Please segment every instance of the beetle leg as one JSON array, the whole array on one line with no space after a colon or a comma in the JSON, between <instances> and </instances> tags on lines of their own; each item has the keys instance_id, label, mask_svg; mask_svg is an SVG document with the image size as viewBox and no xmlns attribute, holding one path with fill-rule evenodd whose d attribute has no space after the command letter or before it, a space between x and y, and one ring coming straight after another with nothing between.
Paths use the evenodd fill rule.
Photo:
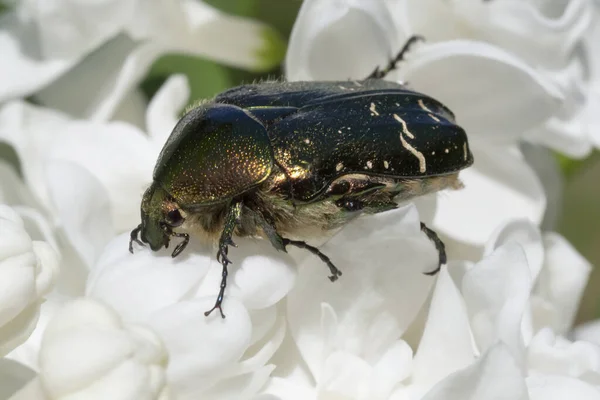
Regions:
<instances>
[{"instance_id":1,"label":"beetle leg","mask_svg":"<svg viewBox=\"0 0 600 400\"><path fill-rule=\"evenodd\" d=\"M142 228L141 224L131 231L130 238L129 246L129 250L133 255L133 241L142 246L145 246L145 244L139 240L138 235Z\"/></svg>"},{"instance_id":2,"label":"beetle leg","mask_svg":"<svg viewBox=\"0 0 600 400\"><path fill-rule=\"evenodd\" d=\"M183 238L184 240L177 245L174 250L172 254L172 258L176 257L185 249L189 242L190 238L189 234L185 233L178 233L172 232L172 236Z\"/></svg>"},{"instance_id":3,"label":"beetle leg","mask_svg":"<svg viewBox=\"0 0 600 400\"><path fill-rule=\"evenodd\" d=\"M310 245L303 241L289 240L291 239L283 238L282 239L283 246L292 245L296 247L305 249L317 256L328 266L330 271L332 275L328 277L334 283L342 273L332 262L328 256L327 256L315 247Z\"/></svg>"},{"instance_id":4,"label":"beetle leg","mask_svg":"<svg viewBox=\"0 0 600 400\"><path fill-rule=\"evenodd\" d=\"M381 71L378 66L366 79L383 79L386 75L397 67L397 63L401 62L406 54L410 49L416 42L425 40L423 36L417 35L412 35L406 42L403 47L400 51L396 56L396 57L389 61L388 65Z\"/></svg>"},{"instance_id":5,"label":"beetle leg","mask_svg":"<svg viewBox=\"0 0 600 400\"><path fill-rule=\"evenodd\" d=\"M438 266L435 270L428 272L423 273L426 275L432 276L437 274L440 270L442 265L446 264L447 260L445 249L445 245L438 236L436 232L427 227L422 221L420 224L421 229L434 244L438 252L439 259Z\"/></svg>"},{"instance_id":6,"label":"beetle leg","mask_svg":"<svg viewBox=\"0 0 600 400\"><path fill-rule=\"evenodd\" d=\"M218 295L214 307L205 312L205 316L209 316L215 309L218 309L222 318L225 318L222 308L222 304L227 283L228 269L227 270L228 265L232 263L227 257L229 245L237 247L232 240L233 233L241 218L242 206L242 201L234 201L230 206L227 212L224 222L224 227L219 242L219 247L216 258L222 265L222 278Z\"/></svg>"}]
</instances>

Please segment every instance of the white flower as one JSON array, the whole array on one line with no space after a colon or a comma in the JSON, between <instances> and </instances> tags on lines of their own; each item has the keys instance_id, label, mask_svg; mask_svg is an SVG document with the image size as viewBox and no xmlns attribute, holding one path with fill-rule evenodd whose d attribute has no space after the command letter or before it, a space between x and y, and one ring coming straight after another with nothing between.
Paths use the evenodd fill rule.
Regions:
<instances>
[{"instance_id":1,"label":"white flower","mask_svg":"<svg viewBox=\"0 0 600 400\"><path fill-rule=\"evenodd\" d=\"M600 371L600 348L588 342L571 342L561 335L569 329L562 321L572 321L575 310L563 302L577 303L590 270L590 265L556 234L541 235L531 223L517 221L498 230L487 246L489 254L478 263L456 262L441 271L428 303L430 280L418 285L419 266L412 265L414 257L406 254L412 246L402 246L411 237L394 230L399 226L413 227L413 232L417 231L418 217L412 208L395 212L387 227L380 221L371 223L380 229L376 238L367 236L346 250L349 259L367 259L354 256L370 246L379 255L363 265L346 261L345 284L335 288L321 282L317 267L308 260L299 266L298 283L288 297L287 318L299 355L286 348L283 371L276 370L265 391L279 399L440 399L551 399L554 392L564 393L573 390L585 398L595 399L600 397L596 384ZM370 232L372 227L366 219L362 223L347 227L324 247L330 252L353 236ZM555 292L570 293L569 299L547 294L548 286ZM557 318L548 324L548 309ZM542 298L546 303L547 309L539 307ZM398 254L407 256L398 262Z\"/></svg>"},{"instance_id":2,"label":"white flower","mask_svg":"<svg viewBox=\"0 0 600 400\"><path fill-rule=\"evenodd\" d=\"M447 102L469 134L477 164L462 173L467 189L424 199L392 211L358 218L317 244L345 273L334 285L323 262L306 251L277 252L266 239L235 238L224 306L225 318L203 315L215 302L222 273L213 248L194 239L180 257L136 246L133 255L128 252L129 231L138 224L141 193L150 182L156 157L190 95L185 78L173 75L156 94L143 114L124 118L139 124L108 121L153 60L166 50L202 54L221 61L252 68L257 57L248 56L265 42L255 40L264 26L224 15L196 0L136 2L132 1L58 2L39 4L25 0L0 20L10 25L0 38L14 45L17 29L36 27L40 35L34 41L21 36L21 44L36 44L41 52L40 71L19 82L15 61L4 99L35 93L42 106L11 99L0 106L0 139L16 149L25 183L0 163L0 199L15 205L23 219L17 232L43 238L60 251L63 261L56 291L42 299L50 287L48 275L29 276L37 289L28 296L13 296L0 303L0 315L25 315L28 329L17 329L19 342L12 340L12 319L8 317L9 335L0 324L0 345L13 352L0 362L0 382L22 387L10 400L123 398L128 399L368 400L507 399L599 398L600 348L590 340L571 341L568 336L591 266L559 235L538 230L546 202L542 186L518 147L522 140L534 138L551 146L564 139L567 152L588 151L589 141L576 125L581 105L573 99L583 93L589 107L589 91L581 90L578 65L588 63L571 54L589 24L589 2L571 0L563 7L550 0L543 7L534 2L414 0L305 2L294 30L288 58L288 74L298 79L363 78L400 48L409 31L423 31L430 41L411 50L399 74L416 88ZM421 219L433 221L449 239L450 262L435 279L421 274L437 267L437 252L419 228ZM567 123L575 131L552 136L557 123ZM11 46L7 54L29 55L27 46ZM12 290L19 282L13 274L1 282ZM33 61L19 58L21 70L27 72ZM3 241L7 251L16 252L18 245ZM31 334L38 312L41 320L27 341L13 350ZM226 32L238 35L235 48ZM209 42L196 38L216 34ZM591 326L581 337L595 333Z\"/></svg>"},{"instance_id":3,"label":"white flower","mask_svg":"<svg viewBox=\"0 0 600 400\"><path fill-rule=\"evenodd\" d=\"M30 237L25 230L23 221L16 212L6 205L0 204L0 356L4 356L11 350L24 342L35 328L39 315L40 306L43 301L43 297L52 289L58 274L59 259L55 251L47 243L39 241L32 241Z\"/></svg>"},{"instance_id":4,"label":"white flower","mask_svg":"<svg viewBox=\"0 0 600 400\"><path fill-rule=\"evenodd\" d=\"M116 313L101 303L90 299L76 299L64 306L51 320L45 330L39 357L39 377L33 380L12 397L16 399L41 400L49 399L121 399L142 400L146 399L167 400L172 398L167 385L164 369L167 363L167 355L159 338L151 331L140 326L124 325Z\"/></svg>"},{"instance_id":5,"label":"white flower","mask_svg":"<svg viewBox=\"0 0 600 400\"><path fill-rule=\"evenodd\" d=\"M154 61L165 53L181 53L201 56L232 65L255 70L267 69L279 61L271 50L279 45L279 39L272 29L258 22L227 15L197 0L152 0L141 2L133 0L68 1L62 0L37 1L27 0L19 3L0 17L0 45L4 60L0 67L0 102L37 93L36 97L41 103L76 116L99 120L109 120L128 94L143 78Z\"/></svg>"},{"instance_id":6,"label":"white flower","mask_svg":"<svg viewBox=\"0 0 600 400\"><path fill-rule=\"evenodd\" d=\"M535 135L543 142L570 154L581 156L589 152L592 127L578 125L583 108L573 98L591 98L580 82L580 70L571 65L584 62L570 56L574 47L580 43L591 19L590 1L570 1L567 8L551 2L543 11L532 2L484 1L396 0L364 2L351 0L332 2L307 0L303 4L292 33L286 60L286 75L291 80L358 79L366 77L377 66L385 66L411 34L422 34L427 41L412 48L391 78L407 81L412 88L441 100L456 114L458 122L468 133L475 161L475 165L461 174L466 189L441 195L437 200L437 212L433 218L433 226L451 238L472 246L480 246L487 240L495 227L514 219L524 218L539 223L544 215L546 200L541 183L518 149L519 142ZM569 129L556 126L568 119Z\"/></svg>"}]
</instances>

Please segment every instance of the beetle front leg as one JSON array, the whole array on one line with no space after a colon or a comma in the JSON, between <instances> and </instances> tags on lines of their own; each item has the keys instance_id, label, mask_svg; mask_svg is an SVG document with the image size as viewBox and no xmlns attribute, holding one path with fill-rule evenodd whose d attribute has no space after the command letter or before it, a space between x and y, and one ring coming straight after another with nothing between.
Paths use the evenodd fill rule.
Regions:
<instances>
[{"instance_id":1,"label":"beetle front leg","mask_svg":"<svg viewBox=\"0 0 600 400\"><path fill-rule=\"evenodd\" d=\"M437 274L441 269L442 265L446 264L447 260L445 249L445 245L438 236L436 232L427 227L423 222L420 223L421 231L425 233L429 239L433 242L438 252L438 266L435 270L428 272L423 273L426 275L432 276Z\"/></svg>"},{"instance_id":2,"label":"beetle front leg","mask_svg":"<svg viewBox=\"0 0 600 400\"><path fill-rule=\"evenodd\" d=\"M219 242L219 248L217 254L217 259L222 265L222 278L218 295L214 307L205 312L205 316L209 316L215 309L218 309L222 318L225 318L222 308L222 304L227 283L228 271L228 265L232 263L227 256L228 254L228 246L232 246L237 247L231 238L237 225L239 225L242 211L242 205L241 201L233 201L227 212L224 222L224 227Z\"/></svg>"}]
</instances>

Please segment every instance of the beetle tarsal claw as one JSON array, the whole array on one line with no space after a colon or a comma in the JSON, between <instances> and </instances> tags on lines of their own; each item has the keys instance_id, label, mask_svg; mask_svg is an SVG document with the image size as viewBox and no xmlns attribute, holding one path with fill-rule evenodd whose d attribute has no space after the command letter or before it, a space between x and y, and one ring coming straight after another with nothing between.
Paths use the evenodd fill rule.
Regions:
<instances>
[{"instance_id":1,"label":"beetle tarsal claw","mask_svg":"<svg viewBox=\"0 0 600 400\"><path fill-rule=\"evenodd\" d=\"M228 253L228 248L227 244L223 243L219 245L219 249L216 256L218 262L222 263L231 264L233 263L228 259L227 255Z\"/></svg>"},{"instance_id":2,"label":"beetle tarsal claw","mask_svg":"<svg viewBox=\"0 0 600 400\"><path fill-rule=\"evenodd\" d=\"M138 235L142 228L141 224L131 231L129 245L129 250L133 255L133 241L142 246L146 246L143 242L139 240Z\"/></svg>"},{"instance_id":3,"label":"beetle tarsal claw","mask_svg":"<svg viewBox=\"0 0 600 400\"><path fill-rule=\"evenodd\" d=\"M447 256L445 250L445 246L441 239L438 237L437 233L429 228L422 222L420 223L421 231L425 233L429 239L433 242L438 252L438 264L437 268L432 271L424 272L425 275L432 276L436 275L441 269L441 267L447 263Z\"/></svg>"},{"instance_id":4,"label":"beetle tarsal claw","mask_svg":"<svg viewBox=\"0 0 600 400\"><path fill-rule=\"evenodd\" d=\"M172 254L173 258L178 256L186 247L188 244L190 239L189 234L185 233L178 233L172 232L172 236L183 238L183 241L178 244L175 248Z\"/></svg>"}]
</instances>

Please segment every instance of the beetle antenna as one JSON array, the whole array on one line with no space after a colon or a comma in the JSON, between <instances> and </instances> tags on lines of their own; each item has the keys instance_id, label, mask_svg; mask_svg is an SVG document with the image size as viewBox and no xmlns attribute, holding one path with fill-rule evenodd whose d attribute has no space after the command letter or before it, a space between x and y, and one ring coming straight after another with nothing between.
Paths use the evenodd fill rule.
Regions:
<instances>
[{"instance_id":1,"label":"beetle antenna","mask_svg":"<svg viewBox=\"0 0 600 400\"><path fill-rule=\"evenodd\" d=\"M291 245L296 247L305 249L317 256L328 266L332 275L328 278L334 283L342 273L332 262L328 256L327 256L315 247L310 245L303 241L289 240L291 239L283 238L282 239L283 246Z\"/></svg>"},{"instance_id":2,"label":"beetle antenna","mask_svg":"<svg viewBox=\"0 0 600 400\"><path fill-rule=\"evenodd\" d=\"M138 235L142 228L142 224L139 224L136 228L131 231L130 238L129 246L129 250L133 255L133 241L142 246L145 246L145 244L139 240Z\"/></svg>"}]
</instances>

